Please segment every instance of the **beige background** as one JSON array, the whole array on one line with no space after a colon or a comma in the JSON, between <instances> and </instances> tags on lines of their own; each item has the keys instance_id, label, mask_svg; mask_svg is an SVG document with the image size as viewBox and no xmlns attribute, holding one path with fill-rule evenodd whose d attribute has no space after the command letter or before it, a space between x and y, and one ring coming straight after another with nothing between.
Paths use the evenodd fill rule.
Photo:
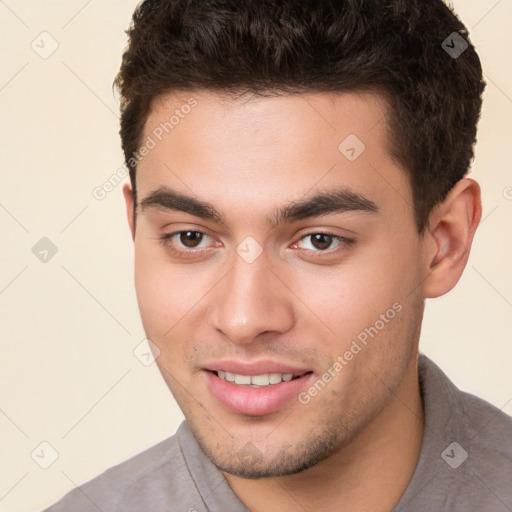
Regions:
<instances>
[{"instance_id":1,"label":"beige background","mask_svg":"<svg viewBox=\"0 0 512 512\"><path fill-rule=\"evenodd\" d=\"M125 43L125 30L136 2L132 0L47 0L0 0L0 104L1 114L0 228L2 236L2 261L0 272L1 353L0 358L0 512L40 510L77 485L173 433L183 418L154 365L144 366L132 353L144 337L134 293L132 245L124 215L120 185L98 201L92 193L120 168L123 160L118 137L118 105L111 89ZM512 0L455 0L454 5L468 26L480 55L488 83L473 174L483 186L484 215L467 268L456 290L428 304L420 348L444 369L458 386L480 396L512 414L512 276L510 260L512 249L512 176L509 152L511 148L512 84L510 61L512 22ZM33 245L46 236L59 248L57 254L43 264L32 252ZM52 449L40 443L48 442L59 456L47 470L39 466L51 462ZM48 57L49 50L58 42L58 49Z\"/></svg>"}]
</instances>

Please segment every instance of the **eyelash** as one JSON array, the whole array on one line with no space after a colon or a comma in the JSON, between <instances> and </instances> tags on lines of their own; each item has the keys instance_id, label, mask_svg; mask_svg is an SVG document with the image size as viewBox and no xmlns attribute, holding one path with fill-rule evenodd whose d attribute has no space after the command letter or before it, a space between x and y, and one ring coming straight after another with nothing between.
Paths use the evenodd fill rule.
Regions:
<instances>
[{"instance_id":1,"label":"eyelash","mask_svg":"<svg viewBox=\"0 0 512 512\"><path fill-rule=\"evenodd\" d=\"M330 257L344 251L355 244L355 240L328 232L324 231L315 231L303 235L294 245L306 238L319 234L332 237L333 241L337 241L341 244L334 250L322 250L300 249L319 258L326 257ZM179 250L172 246L169 242L174 236L189 232L198 233L204 236L208 237L208 235L202 231L190 230L183 230L164 234L158 238L160 242L172 255L180 257L191 258L197 257L197 253L202 253L205 249Z\"/></svg>"}]
</instances>

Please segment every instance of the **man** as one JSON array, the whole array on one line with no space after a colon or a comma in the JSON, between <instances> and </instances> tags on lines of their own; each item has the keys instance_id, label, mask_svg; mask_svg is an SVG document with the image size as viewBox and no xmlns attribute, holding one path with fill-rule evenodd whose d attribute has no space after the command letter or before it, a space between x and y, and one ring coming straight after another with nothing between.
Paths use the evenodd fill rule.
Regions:
<instances>
[{"instance_id":1,"label":"man","mask_svg":"<svg viewBox=\"0 0 512 512\"><path fill-rule=\"evenodd\" d=\"M215 0L146 0L136 10L117 83L122 97L121 138L132 183L124 188L128 219L135 246L135 282L142 321L162 375L187 418L173 437L108 471L68 495L51 512L96 510L207 511L501 511L512 510L512 419L488 403L458 390L432 361L417 353L425 299L441 296L453 288L463 272L481 215L480 186L468 177L484 85L479 59L462 23L441 0Z\"/></svg>"}]
</instances>

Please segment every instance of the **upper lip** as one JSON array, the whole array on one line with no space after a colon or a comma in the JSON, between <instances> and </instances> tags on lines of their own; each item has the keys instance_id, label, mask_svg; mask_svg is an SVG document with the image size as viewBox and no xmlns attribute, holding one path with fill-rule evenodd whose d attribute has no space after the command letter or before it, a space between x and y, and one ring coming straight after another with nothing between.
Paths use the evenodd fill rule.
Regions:
<instances>
[{"instance_id":1,"label":"upper lip","mask_svg":"<svg viewBox=\"0 0 512 512\"><path fill-rule=\"evenodd\" d=\"M296 365L294 365L268 360L248 361L238 360L221 360L208 363L203 369L216 372L220 370L229 372L240 375L247 375L251 376L268 374L273 373L285 374L302 375L312 370Z\"/></svg>"}]
</instances>

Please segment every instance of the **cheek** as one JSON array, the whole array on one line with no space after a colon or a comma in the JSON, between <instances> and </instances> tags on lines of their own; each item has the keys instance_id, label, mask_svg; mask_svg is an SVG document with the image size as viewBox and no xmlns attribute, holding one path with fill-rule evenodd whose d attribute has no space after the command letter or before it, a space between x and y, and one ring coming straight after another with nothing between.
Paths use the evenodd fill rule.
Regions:
<instances>
[{"instance_id":1,"label":"cheek","mask_svg":"<svg viewBox=\"0 0 512 512\"><path fill-rule=\"evenodd\" d=\"M357 253L344 264L329 270L324 267L314 267L298 270L293 277L292 288L298 297L303 298L304 305L302 317L304 329L322 328L321 332L327 333L326 326L330 333L325 340L326 345L330 345L330 352L344 350L358 334L378 323L377 328L382 327L384 321L385 329L379 329L379 335L390 332L399 326L395 313L397 309L404 309L414 296L411 292L415 289L420 278L419 254L414 246L399 239L391 240L382 239L379 244L372 244L372 248ZM381 321L381 314L386 317Z\"/></svg>"},{"instance_id":2,"label":"cheek","mask_svg":"<svg viewBox=\"0 0 512 512\"><path fill-rule=\"evenodd\" d=\"M402 231L389 232L381 234L373 244L373 248L365 253L355 271L357 279L356 292L360 300L366 299L369 306L373 304L377 305L381 308L390 306L397 301L406 301L408 296L418 284L421 272L421 252L419 242L413 226L408 224Z\"/></svg>"},{"instance_id":3,"label":"cheek","mask_svg":"<svg viewBox=\"0 0 512 512\"><path fill-rule=\"evenodd\" d=\"M135 286L142 320L147 336L162 341L180 329L186 318L195 311L195 307L200 301L201 296L204 296L208 286L194 270L194 265L175 265L170 262L164 250L136 244L135 253Z\"/></svg>"},{"instance_id":4,"label":"cheek","mask_svg":"<svg viewBox=\"0 0 512 512\"><path fill-rule=\"evenodd\" d=\"M193 275L192 266L175 266L166 261L160 261L153 255L145 255L143 251L136 251L135 264L135 284L141 319L146 336L158 347L159 352L156 362L172 393L179 395L181 387L188 379L186 369L190 367L189 357L193 349L193 343L197 336L195 329L202 324L197 319L197 315L202 315L200 298L205 292L205 284Z\"/></svg>"}]
</instances>

